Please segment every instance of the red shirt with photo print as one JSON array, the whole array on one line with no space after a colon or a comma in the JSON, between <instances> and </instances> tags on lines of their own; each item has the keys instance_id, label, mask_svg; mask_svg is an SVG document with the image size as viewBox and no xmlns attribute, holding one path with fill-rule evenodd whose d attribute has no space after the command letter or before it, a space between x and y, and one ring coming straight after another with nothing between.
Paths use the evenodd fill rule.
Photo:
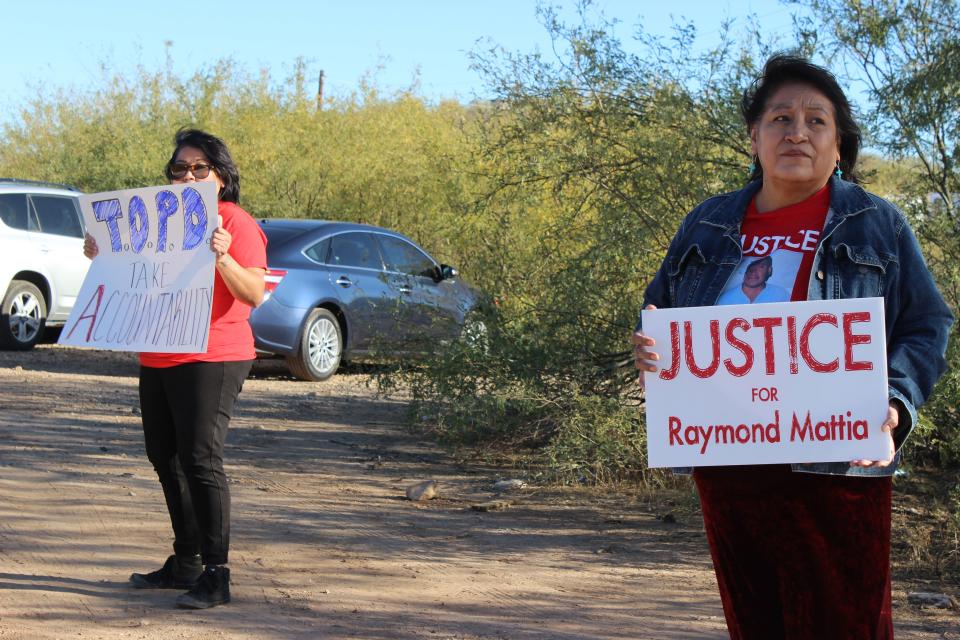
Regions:
<instances>
[{"instance_id":1,"label":"red shirt with photo print","mask_svg":"<svg viewBox=\"0 0 960 640\"><path fill-rule=\"evenodd\" d=\"M748 299L741 289L746 286L751 265L757 262L759 258L769 256L770 273L766 276L768 288L789 291L789 300L794 301L806 300L812 264L825 221L830 201L829 183L804 201L777 209L761 213L757 210L755 199L751 200L741 227L742 259L717 303L726 304L775 301L772 297Z\"/></svg>"}]
</instances>

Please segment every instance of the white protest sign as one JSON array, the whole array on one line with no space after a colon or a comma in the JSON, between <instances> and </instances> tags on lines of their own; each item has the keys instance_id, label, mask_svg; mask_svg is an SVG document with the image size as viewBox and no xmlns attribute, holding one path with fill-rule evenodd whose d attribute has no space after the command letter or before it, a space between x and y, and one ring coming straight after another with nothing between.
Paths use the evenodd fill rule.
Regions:
<instances>
[{"instance_id":1,"label":"white protest sign","mask_svg":"<svg viewBox=\"0 0 960 640\"><path fill-rule=\"evenodd\" d=\"M889 446L879 427L886 418L888 402L883 298L858 299L665 309L642 312L643 332L656 340L660 371L645 373L648 455L650 467L670 467L848 461L858 459L886 460Z\"/></svg>"},{"instance_id":2,"label":"white protest sign","mask_svg":"<svg viewBox=\"0 0 960 640\"><path fill-rule=\"evenodd\" d=\"M63 344L112 350L175 353L205 352L211 319L215 257L209 246L210 236L218 224L216 183L195 182L84 195L80 199L86 230L96 240L99 253L92 263L59 341Z\"/></svg>"}]
</instances>

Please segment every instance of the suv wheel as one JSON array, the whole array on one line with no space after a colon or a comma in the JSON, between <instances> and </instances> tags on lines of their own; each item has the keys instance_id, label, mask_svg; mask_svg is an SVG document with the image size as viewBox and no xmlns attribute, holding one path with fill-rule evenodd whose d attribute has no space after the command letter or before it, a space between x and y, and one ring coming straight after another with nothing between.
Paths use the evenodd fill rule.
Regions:
<instances>
[{"instance_id":1,"label":"suv wheel","mask_svg":"<svg viewBox=\"0 0 960 640\"><path fill-rule=\"evenodd\" d=\"M318 308L313 310L308 317L301 340L300 348L297 354L287 358L288 369L296 377L310 381L321 381L330 378L337 370L341 360L343 345L341 330L337 318L327 309Z\"/></svg>"},{"instance_id":2,"label":"suv wheel","mask_svg":"<svg viewBox=\"0 0 960 640\"><path fill-rule=\"evenodd\" d=\"M45 300L40 290L31 282L20 280L13 280L4 297L0 311L0 346L7 349L24 350L34 347L42 336L47 316L47 310Z\"/></svg>"}]
</instances>

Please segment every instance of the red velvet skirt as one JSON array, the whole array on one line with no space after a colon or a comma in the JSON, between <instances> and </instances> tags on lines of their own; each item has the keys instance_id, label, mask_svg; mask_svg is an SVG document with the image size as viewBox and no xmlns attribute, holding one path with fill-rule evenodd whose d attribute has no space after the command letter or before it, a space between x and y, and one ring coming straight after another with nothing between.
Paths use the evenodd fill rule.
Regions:
<instances>
[{"instance_id":1,"label":"red velvet skirt","mask_svg":"<svg viewBox=\"0 0 960 640\"><path fill-rule=\"evenodd\" d=\"M891 478L870 478L793 473L786 464L742 467L706 467L695 469L694 478L699 491L706 530L731 639L852 639L893 639L890 566Z\"/></svg>"}]
</instances>

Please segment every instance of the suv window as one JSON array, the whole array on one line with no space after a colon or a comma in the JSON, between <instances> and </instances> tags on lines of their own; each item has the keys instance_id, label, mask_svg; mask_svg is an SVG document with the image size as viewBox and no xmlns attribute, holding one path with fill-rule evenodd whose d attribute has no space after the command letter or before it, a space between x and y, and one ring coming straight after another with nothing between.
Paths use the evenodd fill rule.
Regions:
<instances>
[{"instance_id":1,"label":"suv window","mask_svg":"<svg viewBox=\"0 0 960 640\"><path fill-rule=\"evenodd\" d=\"M35 223L31 226L26 194L0 194L0 220L10 228L22 230L31 230L35 228Z\"/></svg>"},{"instance_id":2,"label":"suv window","mask_svg":"<svg viewBox=\"0 0 960 640\"><path fill-rule=\"evenodd\" d=\"M362 232L352 232L336 235L331 238L331 247L329 263L336 266L343 266L358 267L381 270L382 265L378 248L370 234Z\"/></svg>"},{"instance_id":3,"label":"suv window","mask_svg":"<svg viewBox=\"0 0 960 640\"><path fill-rule=\"evenodd\" d=\"M385 235L378 235L378 239L383 249L384 260L388 269L409 275L428 277L433 277L437 274L435 262L419 249L405 240Z\"/></svg>"},{"instance_id":4,"label":"suv window","mask_svg":"<svg viewBox=\"0 0 960 640\"><path fill-rule=\"evenodd\" d=\"M305 250L304 253L307 257L314 261L322 264L327 262L327 258L331 243L331 239L328 237L316 243Z\"/></svg>"},{"instance_id":5,"label":"suv window","mask_svg":"<svg viewBox=\"0 0 960 640\"><path fill-rule=\"evenodd\" d=\"M66 197L42 195L31 195L30 198L33 204L39 223L39 230L44 233L80 238L83 237L83 230L80 222L79 215L74 199Z\"/></svg>"}]
</instances>

